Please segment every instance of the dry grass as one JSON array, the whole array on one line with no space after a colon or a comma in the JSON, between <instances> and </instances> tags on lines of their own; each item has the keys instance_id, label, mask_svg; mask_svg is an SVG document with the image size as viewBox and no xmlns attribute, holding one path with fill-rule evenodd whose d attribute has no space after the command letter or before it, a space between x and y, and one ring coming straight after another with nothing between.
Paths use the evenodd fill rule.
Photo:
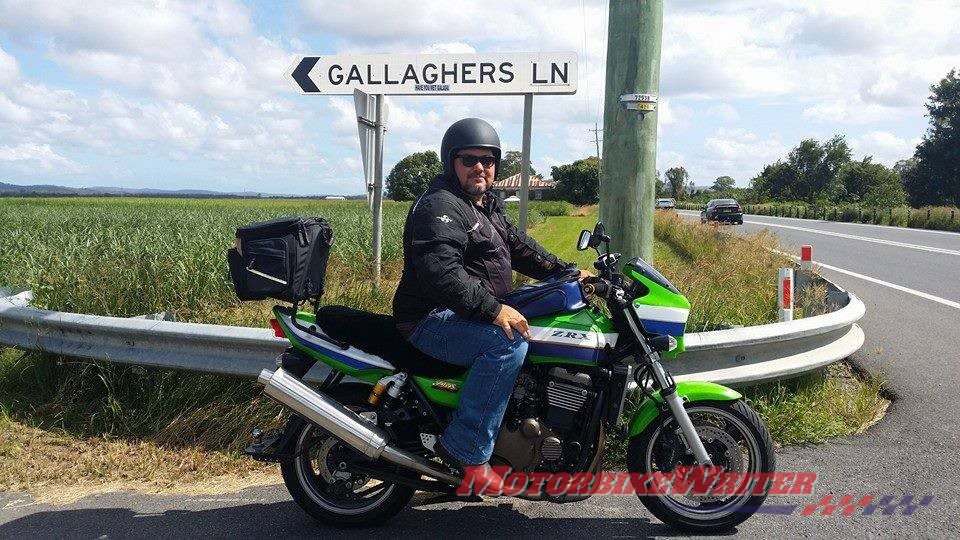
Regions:
<instances>
[{"instance_id":1,"label":"dry grass","mask_svg":"<svg viewBox=\"0 0 960 540\"><path fill-rule=\"evenodd\" d=\"M103 437L78 438L68 433L43 430L21 424L0 416L0 490L28 491L45 501L60 503L70 502L91 492L118 489L131 489L150 492L166 492L200 487L204 491L218 485L230 489L243 485L279 481L274 467L233 454L186 446L168 447L149 441L133 441Z\"/></svg>"},{"instance_id":2,"label":"dry grass","mask_svg":"<svg viewBox=\"0 0 960 540\"><path fill-rule=\"evenodd\" d=\"M754 325L776 321L776 298L778 271L780 267L792 266L792 261L786 257L769 251L777 246L776 237L766 232L743 237L724 234L715 224L703 224L687 221L673 213L659 212L655 215L655 237L668 246L679 256L674 259L655 260L655 266L678 286L691 302L691 318L688 324L687 332L707 331L732 325Z\"/></svg>"}]
</instances>

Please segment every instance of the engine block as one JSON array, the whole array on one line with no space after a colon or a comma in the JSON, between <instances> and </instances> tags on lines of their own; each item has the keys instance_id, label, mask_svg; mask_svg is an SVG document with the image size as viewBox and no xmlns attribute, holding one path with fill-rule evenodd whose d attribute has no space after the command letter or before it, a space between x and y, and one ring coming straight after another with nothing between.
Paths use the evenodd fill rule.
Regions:
<instances>
[{"instance_id":1,"label":"engine block","mask_svg":"<svg viewBox=\"0 0 960 540\"><path fill-rule=\"evenodd\" d=\"M590 389L592 382L591 378L585 374L572 374L561 368L552 368L549 373L550 377L546 386L547 407L546 420L549 425L562 429L570 429L587 402L591 400L593 393Z\"/></svg>"}]
</instances>

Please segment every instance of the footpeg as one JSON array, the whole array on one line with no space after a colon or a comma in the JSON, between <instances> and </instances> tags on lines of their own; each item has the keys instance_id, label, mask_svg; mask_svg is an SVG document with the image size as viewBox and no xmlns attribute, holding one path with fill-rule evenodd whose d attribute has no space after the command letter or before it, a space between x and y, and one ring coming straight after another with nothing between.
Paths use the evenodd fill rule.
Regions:
<instances>
[{"instance_id":1,"label":"footpeg","mask_svg":"<svg viewBox=\"0 0 960 540\"><path fill-rule=\"evenodd\" d=\"M244 449L242 453L258 461L278 463L293 456L279 453L280 448L278 443L282 437L282 433L275 436L264 438L264 433L259 429L254 429L251 433L252 443Z\"/></svg>"}]
</instances>

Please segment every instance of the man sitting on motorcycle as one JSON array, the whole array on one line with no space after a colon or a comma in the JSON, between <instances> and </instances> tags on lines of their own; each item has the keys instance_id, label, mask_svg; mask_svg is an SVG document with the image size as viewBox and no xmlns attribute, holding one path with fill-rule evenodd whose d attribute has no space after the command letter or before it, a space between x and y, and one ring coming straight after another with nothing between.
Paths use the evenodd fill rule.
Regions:
<instances>
[{"instance_id":1,"label":"man sitting on motorcycle","mask_svg":"<svg viewBox=\"0 0 960 540\"><path fill-rule=\"evenodd\" d=\"M402 276L392 303L398 328L417 349L441 361L471 368L461 392L458 408L434 449L443 460L462 468L489 491L499 492L503 481L488 465L513 386L526 356L529 327L524 315L499 301L512 289L512 269L538 280L571 266L551 254L507 219L502 202L490 191L498 172L501 150L497 131L483 119L469 118L453 123L445 133L440 147L443 171L412 206L406 219L403 235L404 264Z\"/></svg>"}]
</instances>

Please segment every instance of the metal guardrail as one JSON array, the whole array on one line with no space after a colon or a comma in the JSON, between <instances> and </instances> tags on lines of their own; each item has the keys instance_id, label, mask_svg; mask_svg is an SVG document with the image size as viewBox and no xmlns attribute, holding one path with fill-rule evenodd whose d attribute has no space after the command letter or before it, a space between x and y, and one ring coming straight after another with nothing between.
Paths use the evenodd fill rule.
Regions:
<instances>
[{"instance_id":1,"label":"metal guardrail","mask_svg":"<svg viewBox=\"0 0 960 540\"><path fill-rule=\"evenodd\" d=\"M273 330L134 318L119 318L40 310L28 306L33 295L28 291L18 292L0 291L0 344L70 356L147 366L254 377L264 368L272 367L276 356L290 345L287 340L274 337ZM864 334L856 322L865 314L864 304L854 295L821 278L813 278L827 285L829 304L837 309L829 313L788 322L689 334L685 336L686 351L679 358L665 362L677 380L704 380L735 386L791 377L820 368L850 355L862 346ZM325 377L328 367L319 364L308 375L309 380Z\"/></svg>"}]
</instances>

